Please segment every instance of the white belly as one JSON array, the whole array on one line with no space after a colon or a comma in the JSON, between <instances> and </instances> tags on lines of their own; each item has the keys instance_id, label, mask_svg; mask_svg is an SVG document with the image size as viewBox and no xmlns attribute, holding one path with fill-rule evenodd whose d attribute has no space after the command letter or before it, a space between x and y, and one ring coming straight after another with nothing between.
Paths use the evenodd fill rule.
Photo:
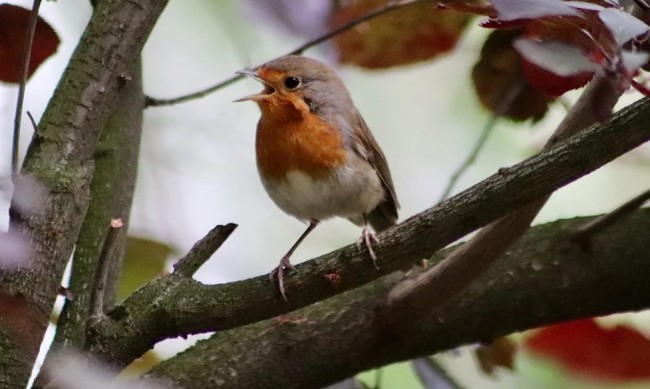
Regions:
<instances>
[{"instance_id":1,"label":"white belly","mask_svg":"<svg viewBox=\"0 0 650 389\"><path fill-rule=\"evenodd\" d=\"M362 214L370 212L384 199L384 191L379 178L370 166L370 170L362 174L357 170L346 168L339 169L334 173L316 180L301 171L289 171L283 179L268 181L262 178L263 184L269 195L276 205L285 212L301 220L308 220L312 219L321 220L336 216L347 218L357 224L363 223Z\"/></svg>"}]
</instances>

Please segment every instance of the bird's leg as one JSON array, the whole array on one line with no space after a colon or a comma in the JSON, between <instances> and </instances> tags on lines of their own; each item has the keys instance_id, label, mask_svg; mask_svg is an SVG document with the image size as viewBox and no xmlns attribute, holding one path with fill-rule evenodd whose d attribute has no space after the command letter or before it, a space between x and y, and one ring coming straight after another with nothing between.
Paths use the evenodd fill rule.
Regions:
<instances>
[{"instance_id":1,"label":"bird's leg","mask_svg":"<svg viewBox=\"0 0 650 389\"><path fill-rule=\"evenodd\" d=\"M364 225L362 231L361 237L357 240L356 244L358 249L361 249L361 245L364 244L367 248L374 265L378 269L377 261L377 257L372 247L372 243L379 243L378 239L373 232L369 229L366 214L363 214Z\"/></svg>"},{"instance_id":2,"label":"bird's leg","mask_svg":"<svg viewBox=\"0 0 650 389\"><path fill-rule=\"evenodd\" d=\"M319 223L319 221L315 219L311 219L309 224L307 228L299 238L289 250L282 258L278 266L270 272L269 276L271 281L273 282L273 279L277 274L279 289L284 299L287 300L286 293L284 286L284 273L285 269L290 270L294 268L290 262L290 258L293 253L300 244L306 237Z\"/></svg>"}]
</instances>

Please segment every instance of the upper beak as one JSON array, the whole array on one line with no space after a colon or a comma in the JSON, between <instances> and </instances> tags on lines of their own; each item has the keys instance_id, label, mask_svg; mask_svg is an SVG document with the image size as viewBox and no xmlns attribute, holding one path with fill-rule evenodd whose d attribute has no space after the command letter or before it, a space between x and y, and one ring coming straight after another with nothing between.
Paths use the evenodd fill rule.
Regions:
<instances>
[{"instance_id":1,"label":"upper beak","mask_svg":"<svg viewBox=\"0 0 650 389\"><path fill-rule=\"evenodd\" d=\"M234 102L249 101L247 100L256 101L262 100L266 98L276 90L263 79L259 76L255 70L243 69L236 72L237 74L249 77L254 79L258 81L264 85L264 90L259 93L247 96L234 100Z\"/></svg>"}]
</instances>

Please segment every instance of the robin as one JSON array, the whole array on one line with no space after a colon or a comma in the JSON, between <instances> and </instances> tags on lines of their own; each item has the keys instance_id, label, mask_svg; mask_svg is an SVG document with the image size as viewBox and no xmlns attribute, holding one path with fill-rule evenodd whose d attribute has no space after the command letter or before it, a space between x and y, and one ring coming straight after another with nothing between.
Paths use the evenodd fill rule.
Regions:
<instances>
[{"instance_id":1,"label":"robin","mask_svg":"<svg viewBox=\"0 0 650 389\"><path fill-rule=\"evenodd\" d=\"M284 272L293 268L289 258L298 246L320 221L336 216L345 218L364 228L356 246L365 245L375 265L377 258L371 246L378 241L367 225L379 232L388 228L396 223L399 206L386 158L353 102L339 75L329 66L310 58L292 55L272 60L252 70L242 70L238 72L262 83L264 88L260 93L241 98L235 101L255 101L262 112L256 132L256 155L258 171L264 188L276 205L286 213L310 224L270 274L271 281L277 275L280 292L285 299Z\"/></svg>"}]
</instances>

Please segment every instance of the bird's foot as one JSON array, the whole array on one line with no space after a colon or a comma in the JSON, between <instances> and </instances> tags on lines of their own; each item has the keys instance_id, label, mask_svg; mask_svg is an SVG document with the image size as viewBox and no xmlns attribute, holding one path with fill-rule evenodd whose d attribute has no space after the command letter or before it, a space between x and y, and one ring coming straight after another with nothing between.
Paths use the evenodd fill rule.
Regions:
<instances>
[{"instance_id":1,"label":"bird's foot","mask_svg":"<svg viewBox=\"0 0 650 389\"><path fill-rule=\"evenodd\" d=\"M379 239L370 230L367 226L364 226L361 237L356 241L357 248L361 249L361 245L364 244L367 248L374 265L378 269L377 261L377 257L372 247L372 243L379 243Z\"/></svg>"},{"instance_id":2,"label":"bird's foot","mask_svg":"<svg viewBox=\"0 0 650 389\"><path fill-rule=\"evenodd\" d=\"M291 264L288 256L284 256L281 260L278 266L272 270L269 274L269 278L272 283L276 275L277 275L279 290L281 294L285 301L287 301L286 291L284 285L284 274L285 270L293 270L294 266Z\"/></svg>"}]
</instances>

